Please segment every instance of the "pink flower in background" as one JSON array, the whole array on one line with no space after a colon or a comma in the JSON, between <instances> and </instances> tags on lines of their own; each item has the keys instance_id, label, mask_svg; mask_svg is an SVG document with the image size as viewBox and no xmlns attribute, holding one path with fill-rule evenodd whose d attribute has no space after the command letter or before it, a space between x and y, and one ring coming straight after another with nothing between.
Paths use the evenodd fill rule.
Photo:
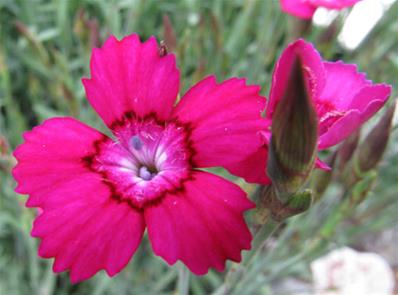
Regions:
<instances>
[{"instance_id":1,"label":"pink flower in background","mask_svg":"<svg viewBox=\"0 0 398 295\"><path fill-rule=\"evenodd\" d=\"M323 7L329 9L341 10L342 9L353 6L353 5L361 0L280 0L281 9L286 13L290 14L303 19L311 19L313 15L318 7Z\"/></svg>"},{"instance_id":2,"label":"pink flower in background","mask_svg":"<svg viewBox=\"0 0 398 295\"><path fill-rule=\"evenodd\" d=\"M32 235L41 239L39 255L45 258L55 257L53 269L58 273L69 269L72 282L77 282L89 278L103 268L111 277L123 269L138 247L146 227L154 252L172 265L179 259L195 274L205 274L211 266L222 272L226 259L240 262L242 249L250 249L251 235L244 221L243 212L254 206L238 186L218 176L196 169L205 167L224 166L241 160L257 150L261 143L258 133L264 123L261 113L265 106L265 99L259 95L259 86L246 86L245 80L233 78L219 84L213 76L203 80L190 89L174 107L179 89L179 72L172 54L161 55L154 37L143 43L135 33L119 41L111 36L101 49L94 49L91 61L91 79L84 79L83 83L90 103L113 133L112 138L72 118L51 118L24 135L25 142L15 152L18 163L12 173L18 183L16 192L29 195L27 207L40 207L43 211L34 223Z\"/></svg>"},{"instance_id":3,"label":"pink flower in background","mask_svg":"<svg viewBox=\"0 0 398 295\"><path fill-rule=\"evenodd\" d=\"M266 184L270 182L266 175L267 145L270 135L270 128L272 117L277 105L283 94L289 77L289 71L297 55L303 64L309 86L309 90L318 116L319 126L319 135L318 150L326 149L339 143L346 139L379 110L386 102L391 92L391 86L384 84L374 84L366 79L366 75L357 71L356 65L346 64L340 61L336 62L328 62L322 61L321 57L312 44L300 39L286 47L279 59L274 70L269 101L266 112L267 121L264 125L263 137L265 143L262 148L242 162L230 165L226 168L233 174L244 177L247 181ZM321 168L328 168L318 160L316 165Z\"/></svg>"}]
</instances>

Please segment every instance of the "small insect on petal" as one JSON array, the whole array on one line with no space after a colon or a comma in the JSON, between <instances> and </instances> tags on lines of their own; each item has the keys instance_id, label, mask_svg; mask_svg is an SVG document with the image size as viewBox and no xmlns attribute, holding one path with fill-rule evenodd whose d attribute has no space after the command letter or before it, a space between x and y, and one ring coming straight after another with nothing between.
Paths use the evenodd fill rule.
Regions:
<instances>
[{"instance_id":1,"label":"small insect on petal","mask_svg":"<svg viewBox=\"0 0 398 295\"><path fill-rule=\"evenodd\" d=\"M160 42L159 53L160 57L163 57L167 55L168 53L168 49L166 44L163 40L161 41Z\"/></svg>"}]
</instances>

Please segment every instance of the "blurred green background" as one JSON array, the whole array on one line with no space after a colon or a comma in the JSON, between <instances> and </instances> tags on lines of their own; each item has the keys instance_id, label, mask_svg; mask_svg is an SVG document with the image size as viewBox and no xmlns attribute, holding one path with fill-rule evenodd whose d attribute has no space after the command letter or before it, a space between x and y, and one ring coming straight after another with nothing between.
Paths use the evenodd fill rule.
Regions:
<instances>
[{"instance_id":1,"label":"blurred green background","mask_svg":"<svg viewBox=\"0 0 398 295\"><path fill-rule=\"evenodd\" d=\"M207 74L216 74L219 81L233 76L246 76L249 82L262 85L264 95L268 94L274 62L295 33L292 18L280 12L277 0L202 0L161 1L149 0L114 0L110 1L90 0L0 0L0 294L177 294L178 266L169 267L160 259L154 256L147 241L144 241L128 267L112 280L102 272L90 280L77 285L71 285L66 274L54 275L51 270L52 261L40 259L37 255L38 241L30 237L31 222L36 214L35 210L23 208L27 196L20 196L13 192L15 184L9 173L13 165L12 150L22 141L21 134L51 116L73 116L99 129L104 129L104 125L87 103L80 78L88 75L91 47L99 46L111 33L119 38L136 31L144 39L151 35L165 41L170 51L175 52L182 77L182 93ZM322 246L314 249L310 245L319 237L318 232L325 219L339 204L343 186L337 177L321 200L307 212L291 219L270 240L265 250L245 272L234 290L234 294L274 294L271 287L287 278L295 278L304 282L312 281L308 263L328 250L341 245L351 245L361 249L365 247L362 241L365 236L381 234L387 229L398 228L398 138L395 125L386 154L379 168L376 181L366 200L344 215L334 229L322 238ZM354 52L347 52L336 42L336 37L346 14L342 14L329 29L315 27L304 37L314 43L324 57L330 60L342 59L346 62L356 62L372 81L391 83L395 89L398 82L398 6L396 2L389 10L364 42ZM209 294L223 284L225 273L210 272L204 277L190 276L190 290L192 294ZM221 170L215 171L234 180L250 193L256 188L232 177ZM374 119L362 129L364 135L374 123Z\"/></svg>"}]
</instances>

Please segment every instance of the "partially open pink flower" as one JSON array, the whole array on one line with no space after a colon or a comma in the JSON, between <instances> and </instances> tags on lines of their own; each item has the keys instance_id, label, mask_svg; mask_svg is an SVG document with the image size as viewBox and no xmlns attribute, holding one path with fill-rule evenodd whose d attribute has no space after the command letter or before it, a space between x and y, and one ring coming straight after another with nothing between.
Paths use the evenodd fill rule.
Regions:
<instances>
[{"instance_id":1,"label":"partially open pink flower","mask_svg":"<svg viewBox=\"0 0 398 295\"><path fill-rule=\"evenodd\" d=\"M391 92L391 86L384 84L374 84L366 78L365 74L357 72L357 65L345 64L341 61L335 62L328 62L322 61L321 57L312 44L299 39L287 47L283 52L276 65L273 75L270 97L266 112L267 121L264 125L263 135L265 143L262 148L242 162L230 165L226 168L233 174L244 177L249 182L266 184L270 182L265 173L267 157L267 143L270 137L270 129L272 117L277 105L283 94L290 74L290 70L296 57L299 57L303 65L308 81L310 94L317 112L319 124L318 130L319 134L318 150L326 149L339 143L346 139L379 110L386 102ZM328 167L318 160L317 167L326 169Z\"/></svg>"},{"instance_id":2,"label":"partially open pink flower","mask_svg":"<svg viewBox=\"0 0 398 295\"><path fill-rule=\"evenodd\" d=\"M265 99L259 95L259 86L246 86L244 79L232 78L220 84L211 76L203 80L189 90L174 107L179 89L179 72L172 54L160 55L155 37L143 43L134 34L119 41L111 36L101 49L94 49L91 61L91 79L82 79L90 103L113 133L113 139L72 118L53 118L23 135L25 141L15 152L18 163L13 172L18 184L16 192L30 195L26 206L43 208L43 212L34 222L32 235L41 239L39 255L45 258L55 257L53 269L58 273L69 269L72 282L77 282L89 278L103 268L112 277L127 264L139 245L146 227L154 252L172 265L179 259L195 274L205 274L211 266L222 272L226 259L240 262L242 249L250 249L251 235L244 221L243 212L254 206L238 186L218 176L196 169L201 167L224 166L240 160L252 153L262 144L257 134L264 123L261 113L265 106Z\"/></svg>"},{"instance_id":3,"label":"partially open pink flower","mask_svg":"<svg viewBox=\"0 0 398 295\"><path fill-rule=\"evenodd\" d=\"M313 15L318 7L322 7L330 9L340 10L344 8L352 6L361 0L280 0L281 9L286 13L290 14L303 19L311 19Z\"/></svg>"}]
</instances>

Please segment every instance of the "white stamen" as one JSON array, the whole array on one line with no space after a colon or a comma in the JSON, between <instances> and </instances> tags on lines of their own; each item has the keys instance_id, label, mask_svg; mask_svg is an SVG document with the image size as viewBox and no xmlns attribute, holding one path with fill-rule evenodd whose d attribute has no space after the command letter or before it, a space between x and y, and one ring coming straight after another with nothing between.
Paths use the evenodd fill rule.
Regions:
<instances>
[{"instance_id":1,"label":"white stamen","mask_svg":"<svg viewBox=\"0 0 398 295\"><path fill-rule=\"evenodd\" d=\"M142 166L139 170L139 177L146 181L151 180L153 176L151 172L150 172L146 166Z\"/></svg>"}]
</instances>

